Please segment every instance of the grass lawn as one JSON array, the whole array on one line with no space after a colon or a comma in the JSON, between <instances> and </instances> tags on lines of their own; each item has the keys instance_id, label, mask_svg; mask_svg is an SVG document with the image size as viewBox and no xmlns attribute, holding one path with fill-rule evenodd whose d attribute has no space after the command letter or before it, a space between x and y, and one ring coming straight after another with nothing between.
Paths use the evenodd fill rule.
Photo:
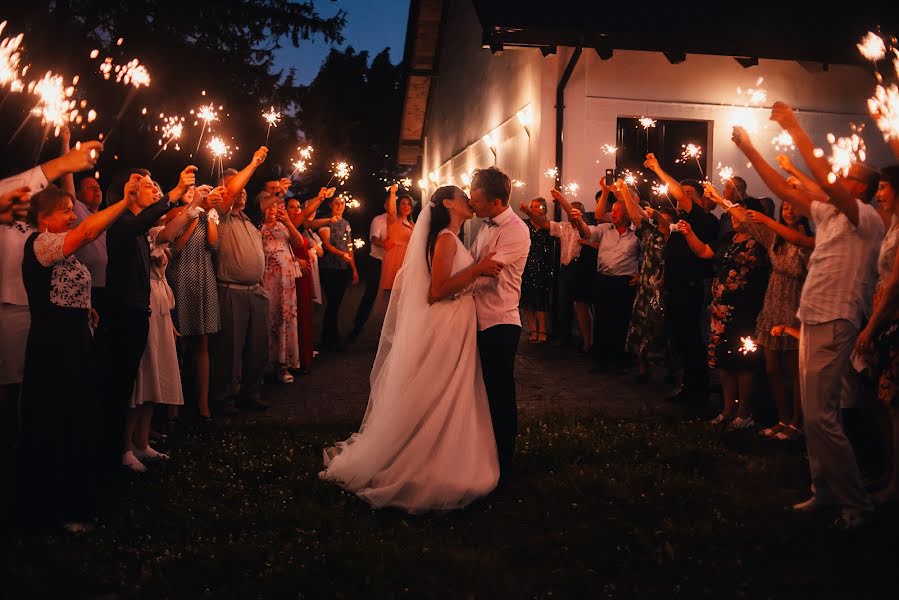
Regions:
<instances>
[{"instance_id":1,"label":"grass lawn","mask_svg":"<svg viewBox=\"0 0 899 600\"><path fill-rule=\"evenodd\" d=\"M895 598L899 511L884 509L872 528L848 535L827 528L832 515L792 515L784 507L808 495L807 465L800 449L744 435L716 434L701 425L662 420L616 421L557 417L523 423L515 472L506 488L462 512L413 518L396 511L375 512L353 496L317 479L323 445L351 433L350 427L327 429L243 421L170 439L174 459L124 483L108 497L99 526L89 534L2 538L2 595L76 597L425 597L630 597Z\"/></svg>"}]
</instances>

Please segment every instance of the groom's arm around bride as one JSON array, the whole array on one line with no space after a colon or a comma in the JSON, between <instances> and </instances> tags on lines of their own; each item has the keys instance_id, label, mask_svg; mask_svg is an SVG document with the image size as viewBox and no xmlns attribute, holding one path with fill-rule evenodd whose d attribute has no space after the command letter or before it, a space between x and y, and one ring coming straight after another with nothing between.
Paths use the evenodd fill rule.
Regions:
<instances>
[{"instance_id":1,"label":"groom's arm around bride","mask_svg":"<svg viewBox=\"0 0 899 600\"><path fill-rule=\"evenodd\" d=\"M493 259L505 266L496 279L479 288L476 298L478 325L478 346L497 446L502 480L507 474L514 452L517 429L517 411L514 368L521 328L519 305L522 275L530 247L530 235L526 224L517 216L509 205L511 179L496 167L474 171L471 184L471 207L477 216L485 220L472 247L473 258L477 262L490 253L494 253Z\"/></svg>"}]
</instances>

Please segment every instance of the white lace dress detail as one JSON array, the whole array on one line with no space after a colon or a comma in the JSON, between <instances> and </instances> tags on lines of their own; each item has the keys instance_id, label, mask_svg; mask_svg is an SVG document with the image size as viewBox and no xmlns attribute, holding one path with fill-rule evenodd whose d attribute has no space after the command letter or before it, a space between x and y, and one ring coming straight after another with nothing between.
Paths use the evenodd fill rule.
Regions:
<instances>
[{"instance_id":1,"label":"white lace dress detail","mask_svg":"<svg viewBox=\"0 0 899 600\"><path fill-rule=\"evenodd\" d=\"M63 246L65 238L68 233L55 233L45 232L38 235L34 242L34 252L36 258L43 267L52 268L50 287L50 302L54 305L67 308L91 309L91 276L88 268L74 256L65 257L63 253Z\"/></svg>"}]
</instances>

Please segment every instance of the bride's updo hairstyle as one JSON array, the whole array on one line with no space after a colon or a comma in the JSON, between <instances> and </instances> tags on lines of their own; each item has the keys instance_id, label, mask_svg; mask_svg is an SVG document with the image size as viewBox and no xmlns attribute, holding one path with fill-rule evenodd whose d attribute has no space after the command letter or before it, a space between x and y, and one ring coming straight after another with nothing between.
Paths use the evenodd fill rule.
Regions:
<instances>
[{"instance_id":1,"label":"bride's updo hairstyle","mask_svg":"<svg viewBox=\"0 0 899 600\"><path fill-rule=\"evenodd\" d=\"M450 215L448 210L443 204L443 200L451 200L455 198L456 194L465 194L459 187L450 185L438 188L432 195L430 200L431 214L426 246L426 259L429 271L438 234L450 224Z\"/></svg>"}]
</instances>

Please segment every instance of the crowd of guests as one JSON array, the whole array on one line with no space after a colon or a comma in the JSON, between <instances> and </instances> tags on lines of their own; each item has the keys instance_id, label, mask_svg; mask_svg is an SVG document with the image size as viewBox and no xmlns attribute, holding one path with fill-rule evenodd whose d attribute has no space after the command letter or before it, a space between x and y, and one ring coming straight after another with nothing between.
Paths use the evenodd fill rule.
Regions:
<instances>
[{"instance_id":1,"label":"crowd of guests","mask_svg":"<svg viewBox=\"0 0 899 600\"><path fill-rule=\"evenodd\" d=\"M833 507L841 509L837 525L849 529L869 521L875 503L899 501L899 257L899 165L875 170L859 162L837 174L815 148L788 106L777 102L770 117L792 136L809 172L802 171L785 156L776 157L780 170L765 160L743 128L735 127L732 140L782 204L776 216L774 200L749 196L745 179L735 176L727 180L721 193L709 182L673 179L650 153L643 164L668 191L650 202L623 181L601 180L594 215L585 215L582 204L569 202L557 189L550 193L568 217L566 221L549 221L543 197L519 205L531 232L531 252L523 278L521 307L528 320L530 343L545 343L549 305L557 316L557 344L569 343L573 330L571 314L576 314L582 352L592 353L596 371L623 375L635 363L638 381L647 381L654 367L660 367L671 378L681 372L681 386L671 400L702 412L710 401L710 370L717 370L722 402L709 424L727 430L759 429L759 435L776 440L804 440L808 451L813 497L794 506L798 512ZM847 407L862 407L881 432L883 476L864 483L852 444L843 428L842 410ZM777 418L771 423L756 423L764 398L770 397ZM891 144L899 161L899 141Z\"/></svg>"},{"instance_id":2,"label":"crowd of guests","mask_svg":"<svg viewBox=\"0 0 899 600\"><path fill-rule=\"evenodd\" d=\"M305 202L289 195L290 179L267 180L248 207L246 186L268 155L262 146L243 170L226 169L216 187L197 183L196 167L187 166L168 193L147 169L132 169L105 189L90 175L75 180L74 174L92 170L103 148L99 142L80 143L72 150L64 129L60 157L0 181L0 389L5 439L18 440L19 474L15 488L22 511L42 523L62 523L74 531L81 530L91 514L98 483L111 480L122 468L142 473L152 461L169 458L150 444L160 424L175 427L186 415L207 423L213 415L268 408L261 395L264 376L287 385L312 367L314 356L312 322L313 304L327 303L320 348L343 348L336 319L347 284L359 282L351 230L343 215L346 202L329 187ZM397 202L393 188L387 226L397 237L380 242L389 260L374 291L389 291L411 229L411 198ZM372 307L361 307L356 323L360 332ZM330 215L316 219L317 211L329 200Z\"/></svg>"}]
</instances>

